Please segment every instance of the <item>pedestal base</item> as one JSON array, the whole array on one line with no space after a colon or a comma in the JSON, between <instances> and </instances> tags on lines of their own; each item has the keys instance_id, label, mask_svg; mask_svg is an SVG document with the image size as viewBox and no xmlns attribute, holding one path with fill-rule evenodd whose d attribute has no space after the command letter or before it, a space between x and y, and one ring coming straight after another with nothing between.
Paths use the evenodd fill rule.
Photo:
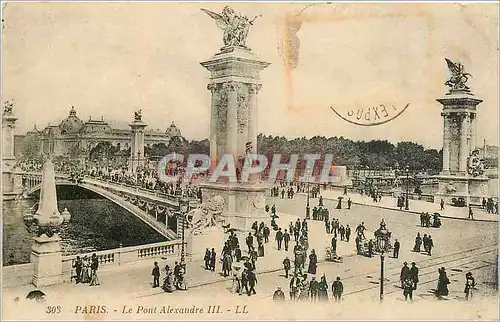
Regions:
<instances>
[{"instance_id":1,"label":"pedestal base","mask_svg":"<svg viewBox=\"0 0 500 322\"><path fill-rule=\"evenodd\" d=\"M62 255L60 243L60 239L57 234L52 237L48 237L45 235L33 238L32 250L30 260L34 265L33 284L38 287L43 286L58 284L62 282Z\"/></svg>"},{"instance_id":2,"label":"pedestal base","mask_svg":"<svg viewBox=\"0 0 500 322\"><path fill-rule=\"evenodd\" d=\"M250 231L252 224L256 221L260 222L263 221L269 225L270 223L270 216L265 212L266 196L267 187L259 185L231 184L209 184L205 183L200 185L202 192L203 200L208 200L215 196L219 196L223 198L225 202L225 208L223 214L226 224L230 223L231 227L243 231Z\"/></svg>"},{"instance_id":3,"label":"pedestal base","mask_svg":"<svg viewBox=\"0 0 500 322\"><path fill-rule=\"evenodd\" d=\"M438 179L438 191L435 196L435 202L440 203L442 198L445 204L451 204L453 198L464 198L467 205L480 205L483 197L489 198L488 189L488 177L473 177L466 175L457 175L457 176L441 174L435 177Z\"/></svg>"}]
</instances>

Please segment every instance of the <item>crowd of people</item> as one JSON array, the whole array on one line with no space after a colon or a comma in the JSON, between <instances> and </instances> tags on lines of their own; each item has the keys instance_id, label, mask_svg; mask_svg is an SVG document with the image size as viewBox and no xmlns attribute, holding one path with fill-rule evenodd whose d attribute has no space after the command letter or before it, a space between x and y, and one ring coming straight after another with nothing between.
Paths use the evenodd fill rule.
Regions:
<instances>
[{"instance_id":1,"label":"crowd of people","mask_svg":"<svg viewBox=\"0 0 500 322\"><path fill-rule=\"evenodd\" d=\"M79 256L77 256L73 264L72 277L75 280L76 284L82 283L83 284L88 284L91 286L95 286L100 285L99 278L97 273L99 266L99 261L97 256L94 252L90 258L87 255L83 257L83 259Z\"/></svg>"}]
</instances>

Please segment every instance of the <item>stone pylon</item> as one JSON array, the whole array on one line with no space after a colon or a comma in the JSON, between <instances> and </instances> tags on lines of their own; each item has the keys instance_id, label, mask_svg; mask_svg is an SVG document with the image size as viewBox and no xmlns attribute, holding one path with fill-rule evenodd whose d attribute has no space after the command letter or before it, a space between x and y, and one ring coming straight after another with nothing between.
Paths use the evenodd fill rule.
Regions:
<instances>
[{"instance_id":1,"label":"stone pylon","mask_svg":"<svg viewBox=\"0 0 500 322\"><path fill-rule=\"evenodd\" d=\"M135 112L135 117L133 122L129 125L132 131L131 144L131 153L129 161L129 173L135 173L138 167L142 166L144 163L144 146L145 128L148 126L142 120L142 113L142 111Z\"/></svg>"},{"instance_id":2,"label":"stone pylon","mask_svg":"<svg viewBox=\"0 0 500 322\"><path fill-rule=\"evenodd\" d=\"M35 218L39 224L44 225L48 224L51 217L60 216L57 205L57 199L55 179L55 175L54 166L50 159L45 162L42 174L42 186L40 192L40 197L38 210L36 211Z\"/></svg>"},{"instance_id":3,"label":"stone pylon","mask_svg":"<svg viewBox=\"0 0 500 322\"><path fill-rule=\"evenodd\" d=\"M16 163L14 149L14 134L17 118L13 113L14 101L8 101L4 103L4 110L2 116L2 200L11 200L22 194L22 176L16 167Z\"/></svg>"}]
</instances>

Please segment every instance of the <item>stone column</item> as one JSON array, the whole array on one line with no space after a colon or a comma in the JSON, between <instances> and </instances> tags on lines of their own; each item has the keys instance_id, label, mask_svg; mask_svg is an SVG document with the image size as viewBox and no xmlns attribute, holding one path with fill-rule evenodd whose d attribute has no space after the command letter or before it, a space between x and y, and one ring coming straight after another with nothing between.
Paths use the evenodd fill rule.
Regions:
<instances>
[{"instance_id":1,"label":"stone column","mask_svg":"<svg viewBox=\"0 0 500 322\"><path fill-rule=\"evenodd\" d=\"M247 142L251 142L252 146L251 153L257 153L257 140L258 132L257 128L258 114L258 93L263 85L257 84L251 84L249 87L249 96L250 94L249 102L248 133L248 137Z\"/></svg>"},{"instance_id":2,"label":"stone column","mask_svg":"<svg viewBox=\"0 0 500 322\"><path fill-rule=\"evenodd\" d=\"M469 129L469 117L468 113L461 113L460 115L461 119L460 134L460 142L459 165L459 171L465 173L467 170L467 160L469 148L468 147L467 140Z\"/></svg>"},{"instance_id":3,"label":"stone column","mask_svg":"<svg viewBox=\"0 0 500 322\"><path fill-rule=\"evenodd\" d=\"M217 161L217 124L218 118L217 103L217 84L207 84L207 89L211 91L212 98L211 108L210 131L210 155L212 166L215 166Z\"/></svg>"},{"instance_id":4,"label":"stone column","mask_svg":"<svg viewBox=\"0 0 500 322\"><path fill-rule=\"evenodd\" d=\"M443 168L442 170L443 174L449 174L450 168L450 124L449 119L447 114L443 113L442 114L444 122L443 133Z\"/></svg>"},{"instance_id":5,"label":"stone column","mask_svg":"<svg viewBox=\"0 0 500 322\"><path fill-rule=\"evenodd\" d=\"M226 153L232 155L235 161L237 161L238 154L237 153L237 123L238 105L237 98L238 90L241 85L236 82L229 82L224 84L225 85L228 97L227 108L227 134Z\"/></svg>"},{"instance_id":6,"label":"stone column","mask_svg":"<svg viewBox=\"0 0 500 322\"><path fill-rule=\"evenodd\" d=\"M475 113L471 113L470 116L470 139L469 156L476 148L476 144L477 122L476 115Z\"/></svg>"}]
</instances>

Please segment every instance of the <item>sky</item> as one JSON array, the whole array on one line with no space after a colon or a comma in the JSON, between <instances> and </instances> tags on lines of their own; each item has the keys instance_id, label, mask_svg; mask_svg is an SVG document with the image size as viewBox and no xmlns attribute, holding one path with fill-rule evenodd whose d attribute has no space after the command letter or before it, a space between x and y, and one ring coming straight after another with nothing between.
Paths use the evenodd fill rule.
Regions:
<instances>
[{"instance_id":1,"label":"sky","mask_svg":"<svg viewBox=\"0 0 500 322\"><path fill-rule=\"evenodd\" d=\"M260 15L249 33L247 44L262 60L272 63L261 74L262 88L259 94L258 128L261 133L288 137L339 136L359 140L415 141L429 148L441 148L443 122L441 116L441 105L435 100L448 93L444 82L450 77L444 57L461 62L473 77L467 83L477 97L484 101L478 106L477 145L498 143L499 96L498 91L498 4L357 4L337 3L312 5L300 13L301 28L297 33L300 42L297 65L291 72L285 68L279 45L283 40L286 17L299 14L306 4L233 3L232 8L250 17ZM125 125L133 120L133 111L142 108L144 121L152 128L166 129L173 120L187 139L203 139L209 136L210 112L209 72L199 63L210 59L222 46L222 32L211 18L199 9L204 8L220 12L224 3L9 3L3 11L5 21L2 37L2 99L16 101L17 133L27 132L36 123L39 129L56 122L67 116L73 104L82 120L103 118ZM396 119L380 126L362 127L344 122L330 110L330 105L339 110L366 108L381 104L392 104L400 108L409 103L408 109Z\"/></svg>"}]
</instances>

